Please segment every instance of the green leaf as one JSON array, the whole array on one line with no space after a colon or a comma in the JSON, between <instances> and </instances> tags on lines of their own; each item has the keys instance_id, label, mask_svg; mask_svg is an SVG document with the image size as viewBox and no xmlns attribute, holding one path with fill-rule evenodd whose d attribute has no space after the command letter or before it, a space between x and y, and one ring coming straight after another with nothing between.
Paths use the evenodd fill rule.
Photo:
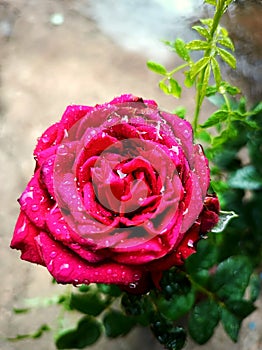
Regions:
<instances>
[{"instance_id":1,"label":"green leaf","mask_svg":"<svg viewBox=\"0 0 262 350\"><path fill-rule=\"evenodd\" d=\"M177 38L174 43L174 47L176 52L180 58L181 58L185 61L190 61L190 57L189 52L184 41L182 39L178 38Z\"/></svg>"},{"instance_id":2,"label":"green leaf","mask_svg":"<svg viewBox=\"0 0 262 350\"><path fill-rule=\"evenodd\" d=\"M114 310L110 310L104 315L103 322L105 328L105 332L107 336L113 338L127 334L134 326L136 322L135 322L133 318L129 317L118 311Z\"/></svg>"},{"instance_id":3,"label":"green leaf","mask_svg":"<svg viewBox=\"0 0 262 350\"><path fill-rule=\"evenodd\" d=\"M218 233L223 232L226 227L230 221L234 218L238 217L235 212L231 211L230 212L224 211L220 211L219 216L219 221L218 223L212 230L213 233Z\"/></svg>"},{"instance_id":4,"label":"green leaf","mask_svg":"<svg viewBox=\"0 0 262 350\"><path fill-rule=\"evenodd\" d=\"M204 19L200 19L200 22L204 25L210 28L213 26L213 18L206 18Z\"/></svg>"},{"instance_id":5,"label":"green leaf","mask_svg":"<svg viewBox=\"0 0 262 350\"><path fill-rule=\"evenodd\" d=\"M201 104L206 95L206 92L208 85L210 77L211 68L209 64L205 67L204 72L204 74L202 83L200 91L200 102Z\"/></svg>"},{"instance_id":6,"label":"green leaf","mask_svg":"<svg viewBox=\"0 0 262 350\"><path fill-rule=\"evenodd\" d=\"M211 281L211 290L224 300L240 300L243 296L246 289L249 283L249 280L253 269L251 264L248 258L244 256L233 256L235 257L230 257L222 262L218 265L216 273L212 276Z\"/></svg>"},{"instance_id":7,"label":"green leaf","mask_svg":"<svg viewBox=\"0 0 262 350\"><path fill-rule=\"evenodd\" d=\"M169 78L168 80L170 88L169 89L169 94L172 94L174 97L179 98L180 98L182 89L178 82L174 79L173 78Z\"/></svg>"},{"instance_id":8,"label":"green leaf","mask_svg":"<svg viewBox=\"0 0 262 350\"><path fill-rule=\"evenodd\" d=\"M201 131L197 131L196 136L198 139L204 142L210 143L211 141L211 136L208 132L204 130L199 130Z\"/></svg>"},{"instance_id":9,"label":"green leaf","mask_svg":"<svg viewBox=\"0 0 262 350\"><path fill-rule=\"evenodd\" d=\"M209 97L215 95L218 91L218 90L217 86L208 86L206 90L206 96Z\"/></svg>"},{"instance_id":10,"label":"green leaf","mask_svg":"<svg viewBox=\"0 0 262 350\"><path fill-rule=\"evenodd\" d=\"M206 300L197 304L192 311L190 315L189 320L188 327L190 335L198 344L204 344L210 339L214 332L214 330L218 323L220 318L219 309L218 305L214 301L210 300Z\"/></svg>"},{"instance_id":11,"label":"green leaf","mask_svg":"<svg viewBox=\"0 0 262 350\"><path fill-rule=\"evenodd\" d=\"M229 336L234 342L237 342L238 338L238 336L241 324L241 320L236 316L230 312L226 309L223 308L221 311L221 321L224 328L226 332Z\"/></svg>"},{"instance_id":12,"label":"green leaf","mask_svg":"<svg viewBox=\"0 0 262 350\"><path fill-rule=\"evenodd\" d=\"M184 72L185 76L184 85L188 88L192 87L192 86L194 83L194 79L191 79L190 72L191 71L188 71Z\"/></svg>"},{"instance_id":13,"label":"green leaf","mask_svg":"<svg viewBox=\"0 0 262 350\"><path fill-rule=\"evenodd\" d=\"M221 74L220 67L217 61L213 56L211 59L211 64L212 70L216 84L216 85L218 88L221 82Z\"/></svg>"},{"instance_id":14,"label":"green leaf","mask_svg":"<svg viewBox=\"0 0 262 350\"><path fill-rule=\"evenodd\" d=\"M229 37L223 37L223 38L218 40L218 43L223 46L232 50L233 52L235 49L234 45L232 41Z\"/></svg>"},{"instance_id":15,"label":"green leaf","mask_svg":"<svg viewBox=\"0 0 262 350\"><path fill-rule=\"evenodd\" d=\"M186 259L185 264L187 271L190 275L199 285L204 286L208 284L210 277L209 269L216 264L218 254L217 247L208 240L201 240L198 244L197 248L197 252Z\"/></svg>"},{"instance_id":16,"label":"green leaf","mask_svg":"<svg viewBox=\"0 0 262 350\"><path fill-rule=\"evenodd\" d=\"M159 83L159 87L164 93L168 95L170 94L170 90L168 85L165 85L167 84L163 81L160 81Z\"/></svg>"},{"instance_id":17,"label":"green leaf","mask_svg":"<svg viewBox=\"0 0 262 350\"><path fill-rule=\"evenodd\" d=\"M215 0L205 0L205 3L212 4L210 5L216 6L217 1Z\"/></svg>"},{"instance_id":18,"label":"green leaf","mask_svg":"<svg viewBox=\"0 0 262 350\"><path fill-rule=\"evenodd\" d=\"M243 319L246 317L255 310L255 308L251 301L244 300L232 300L225 304L226 307L222 307L221 310L221 320L224 328L226 332L234 342L237 342L240 328Z\"/></svg>"},{"instance_id":19,"label":"green leaf","mask_svg":"<svg viewBox=\"0 0 262 350\"><path fill-rule=\"evenodd\" d=\"M176 320L183 316L184 315L190 310L194 303L195 299L195 294L193 290L190 291L190 292L184 295L180 295L174 294L171 299L167 300L163 298L158 298L155 302L157 306L159 311L166 317L171 320Z\"/></svg>"},{"instance_id":20,"label":"green leaf","mask_svg":"<svg viewBox=\"0 0 262 350\"><path fill-rule=\"evenodd\" d=\"M114 285L101 284L97 284L97 286L98 290L104 294L107 294L113 297L117 297L121 295L122 293L122 292L118 286Z\"/></svg>"},{"instance_id":21,"label":"green leaf","mask_svg":"<svg viewBox=\"0 0 262 350\"><path fill-rule=\"evenodd\" d=\"M200 126L203 128L207 128L218 124L224 121L228 118L229 114L230 113L226 110L219 110L215 112Z\"/></svg>"},{"instance_id":22,"label":"green leaf","mask_svg":"<svg viewBox=\"0 0 262 350\"><path fill-rule=\"evenodd\" d=\"M259 296L260 292L260 279L259 275L255 274L252 274L250 279L249 286L249 297L250 301L255 302Z\"/></svg>"},{"instance_id":23,"label":"green leaf","mask_svg":"<svg viewBox=\"0 0 262 350\"><path fill-rule=\"evenodd\" d=\"M261 174L257 171L255 167L251 165L249 165L239 169L230 177L228 181L229 185L233 188L245 189L248 190L257 190L262 188L262 178Z\"/></svg>"},{"instance_id":24,"label":"green leaf","mask_svg":"<svg viewBox=\"0 0 262 350\"><path fill-rule=\"evenodd\" d=\"M226 92L230 93L229 94L234 96L235 95L240 93L241 92L239 88L235 86L233 86L227 82L224 81L221 85L220 89L223 89L224 88ZM221 92L222 94L222 91Z\"/></svg>"},{"instance_id":25,"label":"green leaf","mask_svg":"<svg viewBox=\"0 0 262 350\"><path fill-rule=\"evenodd\" d=\"M107 302L101 299L100 295L98 293L90 292L92 293L88 292L84 294L82 293L80 294L72 293L70 303L70 307L83 313L94 316L98 316L105 308L107 306Z\"/></svg>"},{"instance_id":26,"label":"green leaf","mask_svg":"<svg viewBox=\"0 0 262 350\"><path fill-rule=\"evenodd\" d=\"M210 35L207 29L202 26L196 25L197 26L193 26L192 29L196 30L199 34L207 39L211 38L210 37Z\"/></svg>"},{"instance_id":27,"label":"green leaf","mask_svg":"<svg viewBox=\"0 0 262 350\"><path fill-rule=\"evenodd\" d=\"M185 330L181 327L174 327L173 323L164 318L161 314L157 314L151 324L151 329L156 338L159 342L165 346L165 349L172 350L181 350L185 344L186 336Z\"/></svg>"},{"instance_id":28,"label":"green leaf","mask_svg":"<svg viewBox=\"0 0 262 350\"><path fill-rule=\"evenodd\" d=\"M147 67L152 71L158 74L162 75L166 75L167 71L165 67L162 65L153 61L148 61L147 63Z\"/></svg>"},{"instance_id":29,"label":"green leaf","mask_svg":"<svg viewBox=\"0 0 262 350\"><path fill-rule=\"evenodd\" d=\"M60 333L56 339L56 345L57 349L82 349L90 345L95 343L99 338L101 334L101 324L97 321L90 317L86 316L79 321L76 329L72 329L66 330Z\"/></svg>"},{"instance_id":30,"label":"green leaf","mask_svg":"<svg viewBox=\"0 0 262 350\"><path fill-rule=\"evenodd\" d=\"M217 48L218 52L221 57L228 65L234 69L236 68L236 59L232 54L225 50L221 48Z\"/></svg>"},{"instance_id":31,"label":"green leaf","mask_svg":"<svg viewBox=\"0 0 262 350\"><path fill-rule=\"evenodd\" d=\"M262 112L262 101L260 102L253 108L252 108L251 112L252 110L252 114L258 114Z\"/></svg>"},{"instance_id":32,"label":"green leaf","mask_svg":"<svg viewBox=\"0 0 262 350\"><path fill-rule=\"evenodd\" d=\"M186 48L190 50L205 50L209 48L211 44L206 41L198 40L194 40L186 44Z\"/></svg>"},{"instance_id":33,"label":"green leaf","mask_svg":"<svg viewBox=\"0 0 262 350\"><path fill-rule=\"evenodd\" d=\"M245 318L249 315L256 309L252 302L247 300L230 300L226 305L227 309L232 313L241 319L241 320Z\"/></svg>"},{"instance_id":34,"label":"green leaf","mask_svg":"<svg viewBox=\"0 0 262 350\"><path fill-rule=\"evenodd\" d=\"M182 119L185 119L186 115L187 112L185 107L181 106L178 106L172 113L178 116Z\"/></svg>"},{"instance_id":35,"label":"green leaf","mask_svg":"<svg viewBox=\"0 0 262 350\"><path fill-rule=\"evenodd\" d=\"M209 61L209 57L203 57L192 66L190 70L190 75L191 79L194 79L199 72L201 71L208 65Z\"/></svg>"}]
</instances>

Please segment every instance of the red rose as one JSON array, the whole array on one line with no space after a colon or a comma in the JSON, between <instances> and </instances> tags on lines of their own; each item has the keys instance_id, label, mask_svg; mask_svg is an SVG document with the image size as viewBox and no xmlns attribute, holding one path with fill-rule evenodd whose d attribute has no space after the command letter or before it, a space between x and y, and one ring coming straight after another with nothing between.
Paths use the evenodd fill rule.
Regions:
<instances>
[{"instance_id":1,"label":"red rose","mask_svg":"<svg viewBox=\"0 0 262 350\"><path fill-rule=\"evenodd\" d=\"M39 140L35 150L36 168L33 176L19 200L21 210L10 247L21 250L21 259L46 266L53 277L60 283L109 283L119 285L136 293L146 292L154 282L157 286L163 271L175 265L181 265L185 259L195 251L195 244L203 234L212 229L218 220L219 205L216 197L206 196L209 185L209 167L201 147L193 144L191 124L174 115L160 111L154 101L145 101L131 95L123 95L106 104L93 107L81 106L68 106L60 122L49 127Z\"/></svg>"}]
</instances>

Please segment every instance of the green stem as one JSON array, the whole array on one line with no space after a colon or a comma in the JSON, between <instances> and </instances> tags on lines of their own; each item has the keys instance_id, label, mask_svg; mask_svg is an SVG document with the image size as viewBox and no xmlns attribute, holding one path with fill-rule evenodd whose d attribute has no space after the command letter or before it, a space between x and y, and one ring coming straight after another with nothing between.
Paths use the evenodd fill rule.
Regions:
<instances>
[{"instance_id":1,"label":"green stem","mask_svg":"<svg viewBox=\"0 0 262 350\"><path fill-rule=\"evenodd\" d=\"M192 124L194 133L196 133L198 128L198 124L199 116L203 100L201 92L202 87L204 82L205 70L204 68L200 74L200 75L197 80L196 87L196 106L194 114L194 116ZM221 18L225 11L227 7L226 4L226 0L222 0L217 3L215 12L212 24L212 26L210 29L210 42L215 43L216 41L217 31L219 24ZM211 57L212 51L212 44L210 49L209 47L205 52L204 58L205 57Z\"/></svg>"}]
</instances>

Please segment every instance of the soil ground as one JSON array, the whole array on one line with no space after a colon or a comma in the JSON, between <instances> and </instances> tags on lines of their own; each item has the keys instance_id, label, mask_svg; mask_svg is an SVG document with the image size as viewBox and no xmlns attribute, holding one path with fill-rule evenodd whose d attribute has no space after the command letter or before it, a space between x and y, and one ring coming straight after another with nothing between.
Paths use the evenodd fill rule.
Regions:
<instances>
[{"instance_id":1,"label":"soil ground","mask_svg":"<svg viewBox=\"0 0 262 350\"><path fill-rule=\"evenodd\" d=\"M32 173L34 168L32 153L36 140L49 125L57 121L67 105L72 103L93 105L107 101L120 94L130 92L136 95L157 100L161 107L168 110L174 109L176 102L171 98L162 94L157 87L158 77L148 71L145 64L147 57L146 52L136 53L120 47L98 28L96 23L88 14L84 16L74 6L82 2L88 5L90 1L50 0L24 0L0 1L0 158L1 170L0 174L1 192L0 234L1 280L0 305L0 350L54 350L52 334L48 333L38 340L26 340L19 342L8 342L4 338L32 332L43 323L55 324L58 312L57 308L43 308L24 315L15 315L12 311L13 307L23 307L25 298L49 297L63 291L65 287L51 284L50 277L44 268L21 261L18 253L8 248L19 209L16 200L20 195ZM261 308L245 320L238 344L233 344L225 335L222 329L218 328L215 335L209 343L200 347L189 341L186 349L219 350L257 350L262 348L262 322ZM89 349L104 349L135 350L139 348L155 350L162 349L156 342L148 330L137 329L124 338L113 341L103 340ZM178 104L188 106L188 114L191 115L193 110L193 95L187 92ZM51 24L52 16L55 12L63 15L63 23ZM213 108L206 104L205 111L209 113ZM262 306L259 299L258 306Z\"/></svg>"}]
</instances>

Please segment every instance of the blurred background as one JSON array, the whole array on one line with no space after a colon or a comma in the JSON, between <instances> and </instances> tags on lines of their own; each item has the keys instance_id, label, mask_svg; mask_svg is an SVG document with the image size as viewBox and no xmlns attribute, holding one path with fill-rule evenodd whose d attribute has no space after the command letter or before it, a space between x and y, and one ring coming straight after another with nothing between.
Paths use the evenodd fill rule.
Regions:
<instances>
[{"instance_id":1,"label":"blurred background","mask_svg":"<svg viewBox=\"0 0 262 350\"><path fill-rule=\"evenodd\" d=\"M49 125L59 120L66 106L71 103L90 105L107 101L123 93L131 93L145 98L157 100L161 108L171 111L179 105L186 106L189 120L194 110L194 92L185 89L180 102L158 91L158 77L146 68L146 60L155 60L171 68L178 63L176 57L162 44L160 40L174 40L177 36L189 41L195 35L189 28L202 16L208 15L210 8L202 6L202 0L101 0L97 1L87 0L0 0L0 181L1 185L0 208L0 268L1 278L0 301L0 350L55 350L51 333L47 333L39 340L27 340L20 342L7 342L4 338L33 332L43 323L47 322L55 326L58 313L58 308L38 309L29 314L14 316L13 307L24 307L24 298L49 297L63 291L65 287L52 285L49 274L41 267L20 261L18 252L8 249L19 208L16 200L20 195L33 172L34 162L32 155L36 140ZM262 56L262 0L240 0L235 2L223 21L235 43L238 68L236 72L225 71L232 83L240 86L248 97L251 104L261 100ZM186 349L219 350L258 350L261 345L262 323L261 308L245 320L241 333L239 344L233 344L220 328L209 343L201 347L189 342ZM102 340L90 349L106 349L133 350L139 348L155 350L162 349L147 330L137 329L125 338L106 342ZM206 102L202 114L208 117L214 106Z\"/></svg>"}]
</instances>

